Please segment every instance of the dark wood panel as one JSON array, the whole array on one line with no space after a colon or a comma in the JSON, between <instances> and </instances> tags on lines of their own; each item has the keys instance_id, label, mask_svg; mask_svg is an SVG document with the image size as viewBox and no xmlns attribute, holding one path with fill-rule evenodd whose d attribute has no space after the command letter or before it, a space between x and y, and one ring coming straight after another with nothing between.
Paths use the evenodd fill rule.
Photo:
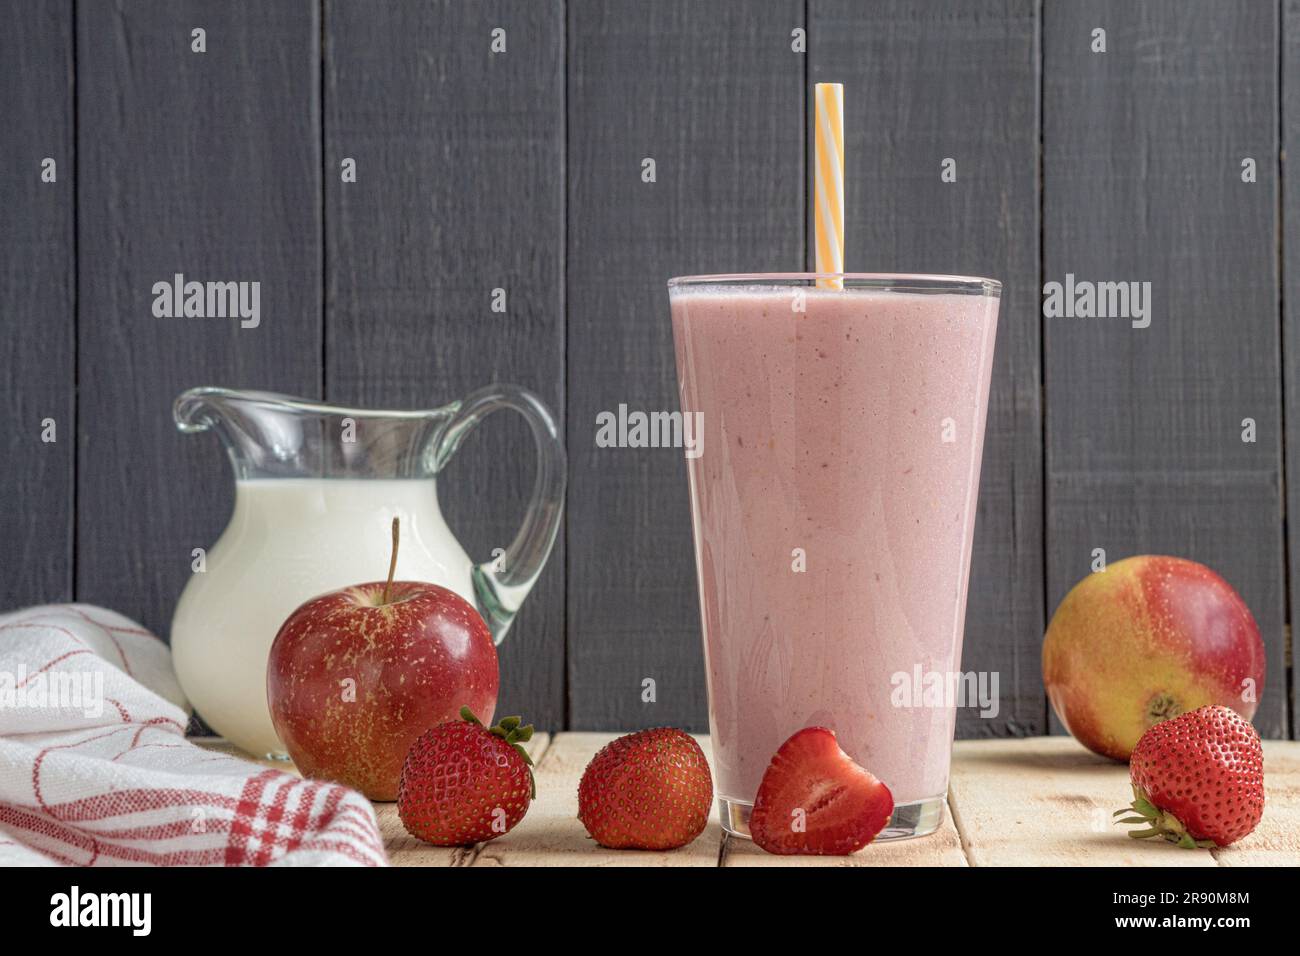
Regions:
<instances>
[{"instance_id":1,"label":"dark wood panel","mask_svg":"<svg viewBox=\"0 0 1300 956\"><path fill-rule=\"evenodd\" d=\"M513 382L535 391L562 419L565 399L563 268L564 204L564 11L561 2L412 2L378 5L326 3L325 85L327 276L326 389L329 399L372 407L428 407L448 402L490 382ZM531 488L535 457L531 438L519 419L502 413L468 440L440 481L439 496L449 520L477 561L510 544ZM498 713L521 713L541 728L561 728L564 721L564 551L562 538L501 648L502 694ZM356 161L356 182L342 182L341 165L348 157ZM506 313L491 311L494 288L506 290ZM495 29L504 30L505 52L491 51Z\"/></svg>"},{"instance_id":2,"label":"dark wood panel","mask_svg":"<svg viewBox=\"0 0 1300 956\"><path fill-rule=\"evenodd\" d=\"M199 385L251 387L318 396L321 356L319 53L318 4L311 2L215 4L152 0L78 4L80 426L79 431L78 598L114 607L166 635L175 601L190 573L191 549L210 546L227 523L233 494L232 475L214 436L182 437L172 424L171 401L182 389ZM194 281L260 281L260 324L252 329L230 318L154 318L152 286L177 272ZM206 53L191 52L191 30L206 29Z\"/></svg>"},{"instance_id":3,"label":"dark wood panel","mask_svg":"<svg viewBox=\"0 0 1300 956\"><path fill-rule=\"evenodd\" d=\"M570 510L569 514L568 657L572 727L580 729L675 725L701 730L707 726L703 665L684 461L680 450L597 448L595 416L625 403L634 410L675 410L679 408L665 280L679 274L797 269L803 260L803 113L804 55L791 50L791 30L804 24L801 2L576 2L569 3L569 226L568 233ZM657 703L641 702L644 678L656 680ZM655 183L642 181L642 161L655 159Z\"/></svg>"},{"instance_id":4,"label":"dark wood panel","mask_svg":"<svg viewBox=\"0 0 1300 956\"><path fill-rule=\"evenodd\" d=\"M998 672L1001 701L997 716L982 719L976 707L958 714L959 736L1042 734L1046 723L1039 656L1043 629L1039 268L1038 119L1039 60L1037 4L1032 0L954 0L922 4L902 0L866 5L848 0L812 0L810 34L811 82L845 83L846 269L853 271L970 274L1000 279L1003 289L984 452L962 666L966 670ZM945 160L954 160L955 182L941 179Z\"/></svg>"},{"instance_id":5,"label":"dark wood panel","mask_svg":"<svg viewBox=\"0 0 1300 956\"><path fill-rule=\"evenodd\" d=\"M965 667L1000 670L1005 706L997 721L961 720L960 735L1042 730L1037 645L1044 616L1087 569L1092 552L1174 551L1216 566L1250 602L1270 645L1270 681L1257 723L1268 734L1286 728L1284 549L1297 567L1300 534L1282 541L1282 427L1300 423L1300 188L1282 189L1286 315L1277 315L1278 113L1291 156L1300 153L1300 0L1282 0L1282 51L1273 0L1044 3L1044 276L1037 276L1037 6L1034 0L872 4L810 0L810 55L790 52L790 30L804 23L803 2L326 3L323 156L319 3L90 2L77 5L79 138L73 129L72 2L4 3L0 55L8 135L0 139L0 308L11 350L0 376L5 418L4 532L3 607L71 595L74 459L79 457L77 596L121 609L165 633L194 547L210 545L227 520L231 477L214 439L174 433L170 399L191 384L258 386L372 405L437 404L493 379L536 389L568 419L572 487L567 559L560 545L503 649L504 703L553 728L564 724L567 678L574 727L706 722L684 467L677 451L596 449L594 416L603 409L677 407L664 279L680 272L797 267L804 259L804 81L847 83L849 268L990 273L1005 282L968 616ZM500 415L462 450L441 490L448 515L476 556L507 543L531 484L531 444L521 424ZM1114 319L1046 319L1047 526L1043 528L1039 287L1069 272L1082 279L1152 281L1156 311L1147 330ZM151 285L180 271L190 278L261 280L263 324L153 318ZM327 228L328 336L322 341L322 204ZM660 707L640 703L640 679L657 677ZM358 160L358 182L338 181L343 156ZM44 156L58 160L58 183L39 181ZM956 158L958 182L941 183L938 162ZM190 52L190 30L206 29L208 53ZM58 443L39 441L44 417L57 419ZM507 30L507 53L490 53L492 28ZM507 315L488 307L495 287L509 292ZM1107 53L1089 51L1094 27L1107 29ZM1240 181L1244 157L1257 160L1257 183ZM645 156L657 159L657 183L639 178ZM1240 441L1244 417L1255 419L1257 442ZM1279 51L1286 101L1277 101Z\"/></svg>"},{"instance_id":6,"label":"dark wood panel","mask_svg":"<svg viewBox=\"0 0 1300 956\"><path fill-rule=\"evenodd\" d=\"M1150 326L1135 329L1130 318L1045 318L1049 608L1089 569L1092 548L1105 548L1109 562L1135 553L1172 552L1211 565L1239 589L1258 620L1268 648L1269 679L1255 720L1262 733L1277 737L1288 723L1285 687L1277 230L1277 4L1263 0L1225 5L1207 0L1168 0L1136 3L1047 4L1044 13L1044 281L1151 282ZM1257 182L1242 182L1242 159L1257 160ZM1106 53L1090 51L1095 28L1106 30ZM1256 442L1242 442L1245 418L1255 421Z\"/></svg>"},{"instance_id":7,"label":"dark wood panel","mask_svg":"<svg viewBox=\"0 0 1300 956\"><path fill-rule=\"evenodd\" d=\"M1288 656L1292 668L1291 691L1291 735L1300 737L1300 693L1294 677L1296 609L1300 608L1300 168L1295 160L1300 154L1300 0L1284 0L1282 8L1282 147L1284 155L1292 157L1288 175L1283 175L1282 188L1283 246L1285 257L1283 264L1285 313L1283 327L1285 349L1284 366L1285 399L1287 499L1291 618L1288 633L1290 644Z\"/></svg>"},{"instance_id":8,"label":"dark wood panel","mask_svg":"<svg viewBox=\"0 0 1300 956\"><path fill-rule=\"evenodd\" d=\"M0 146L0 321L3 325L6 356L0 371L0 459L6 464L0 474L0 539L7 543L0 564L0 610L72 597L73 488L76 445L74 348L75 344L75 192L72 6L67 0L43 0L37 4L7 0L0 4L0 88L4 90Z\"/></svg>"}]
</instances>

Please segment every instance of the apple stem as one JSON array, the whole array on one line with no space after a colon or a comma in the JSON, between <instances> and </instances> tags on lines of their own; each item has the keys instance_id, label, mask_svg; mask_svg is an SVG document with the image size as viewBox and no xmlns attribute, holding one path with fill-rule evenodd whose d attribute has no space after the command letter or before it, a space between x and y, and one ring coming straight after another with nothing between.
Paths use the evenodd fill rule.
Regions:
<instances>
[{"instance_id":1,"label":"apple stem","mask_svg":"<svg viewBox=\"0 0 1300 956\"><path fill-rule=\"evenodd\" d=\"M399 518L395 516L392 521L392 549L387 580L381 600L382 605L388 604L396 566L399 544Z\"/></svg>"}]
</instances>

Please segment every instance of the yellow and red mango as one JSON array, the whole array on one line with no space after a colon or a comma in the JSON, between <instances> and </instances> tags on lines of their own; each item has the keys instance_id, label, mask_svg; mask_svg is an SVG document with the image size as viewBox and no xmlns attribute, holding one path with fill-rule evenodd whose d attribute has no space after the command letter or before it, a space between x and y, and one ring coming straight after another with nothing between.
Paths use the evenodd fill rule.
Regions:
<instances>
[{"instance_id":1,"label":"yellow and red mango","mask_svg":"<svg viewBox=\"0 0 1300 956\"><path fill-rule=\"evenodd\" d=\"M1067 729L1091 751L1119 760L1127 760L1142 734L1156 722L1211 704L1225 705L1249 720L1254 714L1265 677L1265 650L1256 622L1244 601L1224 579L1203 564L1175 557L1142 555L1121 560L1079 582L1060 603L1048 627L1042 651L1044 685L1054 710Z\"/></svg>"}]
</instances>

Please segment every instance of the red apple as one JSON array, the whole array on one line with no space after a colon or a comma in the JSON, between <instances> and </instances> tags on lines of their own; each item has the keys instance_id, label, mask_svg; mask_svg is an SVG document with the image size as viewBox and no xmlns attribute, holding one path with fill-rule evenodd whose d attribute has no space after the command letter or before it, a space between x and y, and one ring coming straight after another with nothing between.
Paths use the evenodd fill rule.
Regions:
<instances>
[{"instance_id":1,"label":"red apple","mask_svg":"<svg viewBox=\"0 0 1300 956\"><path fill-rule=\"evenodd\" d=\"M1126 761L1143 733L1157 721L1212 704L1226 705L1247 719L1253 717L1265 678L1265 651L1256 622L1243 600L1227 582L1205 565L1176 557L1135 556L1113 564L1076 584L1057 609L1046 632L1042 653L1044 685L1053 708L1068 730L1091 751Z\"/></svg>"},{"instance_id":2,"label":"red apple","mask_svg":"<svg viewBox=\"0 0 1300 956\"><path fill-rule=\"evenodd\" d=\"M333 591L304 603L282 624L271 649L267 674L267 693L273 724L299 770L307 777L328 779L356 788L373 800L390 801L397 797L402 766L410 746L423 732L440 723L459 719L461 706L468 706L489 726L497 701L499 681L497 654L489 629L477 611L452 590L430 583L391 580L396 559L397 528L394 520L394 557L388 579Z\"/></svg>"}]
</instances>

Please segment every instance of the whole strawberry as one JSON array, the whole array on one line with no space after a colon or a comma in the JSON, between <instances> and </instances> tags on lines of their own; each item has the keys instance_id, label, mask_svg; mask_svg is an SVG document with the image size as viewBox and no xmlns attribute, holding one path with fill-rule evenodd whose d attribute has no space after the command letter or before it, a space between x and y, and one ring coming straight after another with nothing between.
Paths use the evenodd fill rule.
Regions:
<instances>
[{"instance_id":1,"label":"whole strawberry","mask_svg":"<svg viewBox=\"0 0 1300 956\"><path fill-rule=\"evenodd\" d=\"M461 846L491 840L509 831L523 818L535 793L530 757L521 745L532 737L533 725L520 726L520 717L503 718L499 725L486 729L468 707L461 707L462 720L439 724L418 738L406 756L401 775L398 799L398 813L409 834L437 846Z\"/></svg>"},{"instance_id":2,"label":"whole strawberry","mask_svg":"<svg viewBox=\"0 0 1300 956\"><path fill-rule=\"evenodd\" d=\"M1212 705L1154 724L1140 739L1130 759L1130 774L1135 798L1131 806L1114 814L1132 814L1119 822L1143 824L1145 828L1128 833L1135 838L1160 837L1185 848L1226 846L1249 834L1260 821L1264 806L1262 745L1253 725L1232 710L1221 705Z\"/></svg>"},{"instance_id":3,"label":"whole strawberry","mask_svg":"<svg viewBox=\"0 0 1300 956\"><path fill-rule=\"evenodd\" d=\"M606 847L663 850L677 848L694 840L706 827L712 804L712 779L707 760L696 741L678 728L656 728L622 736L604 747L587 766L579 786L579 818L595 841Z\"/></svg>"}]
</instances>

